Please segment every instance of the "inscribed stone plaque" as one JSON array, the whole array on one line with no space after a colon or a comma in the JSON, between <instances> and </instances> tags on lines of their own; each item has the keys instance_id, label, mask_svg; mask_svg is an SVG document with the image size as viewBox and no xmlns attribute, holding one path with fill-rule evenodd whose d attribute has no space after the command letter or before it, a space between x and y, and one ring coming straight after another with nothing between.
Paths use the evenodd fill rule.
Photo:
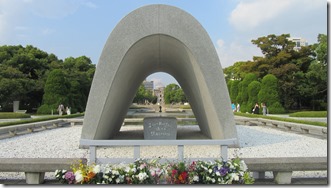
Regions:
<instances>
[{"instance_id":1,"label":"inscribed stone plaque","mask_svg":"<svg viewBox=\"0 0 331 188\"><path fill-rule=\"evenodd\" d=\"M147 117L145 118L144 119L144 139L147 140L167 140L176 139L177 133L177 119L174 117Z\"/></svg>"}]
</instances>

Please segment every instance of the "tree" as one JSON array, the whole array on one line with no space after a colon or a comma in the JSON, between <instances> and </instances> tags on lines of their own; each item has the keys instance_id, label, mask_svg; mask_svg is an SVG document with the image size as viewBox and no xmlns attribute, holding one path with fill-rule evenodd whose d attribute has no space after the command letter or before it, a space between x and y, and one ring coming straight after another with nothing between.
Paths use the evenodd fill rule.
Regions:
<instances>
[{"instance_id":1,"label":"tree","mask_svg":"<svg viewBox=\"0 0 331 188\"><path fill-rule=\"evenodd\" d=\"M314 61L309 67L308 72L303 76L306 78L302 84L300 85L299 90L302 94L308 97L313 110L325 110L327 106L327 69L324 64L318 61Z\"/></svg>"},{"instance_id":2,"label":"tree","mask_svg":"<svg viewBox=\"0 0 331 188\"><path fill-rule=\"evenodd\" d=\"M56 56L49 57L47 53L36 48L30 45L24 47L20 45L18 46L0 46L0 78L2 83L1 88L0 100L5 111L12 110L12 104L13 100L20 100L20 109L25 109L31 112L33 108L36 108L41 105L43 92L45 90L43 89L46 79L46 75L49 69L48 65L51 61L55 62L59 60L57 60ZM12 92L10 88L14 85L16 89Z\"/></svg>"},{"instance_id":3,"label":"tree","mask_svg":"<svg viewBox=\"0 0 331 188\"><path fill-rule=\"evenodd\" d=\"M72 57L66 58L64 62L63 61L64 72L71 86L70 89L68 96L68 100L69 100L67 105L71 107L73 113L78 112L76 111L81 112L85 111L86 105L88 98L89 93L92 82L93 77L95 70L95 65L93 64L92 63L90 59L85 56L79 56L81 57L74 58Z\"/></svg>"},{"instance_id":4,"label":"tree","mask_svg":"<svg viewBox=\"0 0 331 188\"><path fill-rule=\"evenodd\" d=\"M166 104L174 103L185 102L187 101L187 99L184 92L183 91L181 87L176 84L173 83L166 86L164 90L164 99Z\"/></svg>"},{"instance_id":5,"label":"tree","mask_svg":"<svg viewBox=\"0 0 331 188\"><path fill-rule=\"evenodd\" d=\"M268 109L269 109L269 113L284 113L285 111L283 107L281 106L279 94L278 90L278 80L274 75L270 74L268 74L262 79L261 88L258 94L258 101L261 103L265 103Z\"/></svg>"},{"instance_id":6,"label":"tree","mask_svg":"<svg viewBox=\"0 0 331 188\"><path fill-rule=\"evenodd\" d=\"M232 85L230 91L230 98L232 102L238 103L237 98L237 97L239 93L239 85L240 81L238 80L233 80Z\"/></svg>"},{"instance_id":7,"label":"tree","mask_svg":"<svg viewBox=\"0 0 331 188\"><path fill-rule=\"evenodd\" d=\"M57 106L62 103L66 106L67 106L69 102L68 98L68 94L70 90L70 84L65 75L63 71L59 69L56 69L51 72L50 73L48 77L45 85L45 89L43 97L43 105L38 109L38 113L50 113L52 109L53 111L56 110ZM45 110L45 106L49 108L48 109L46 108Z\"/></svg>"},{"instance_id":8,"label":"tree","mask_svg":"<svg viewBox=\"0 0 331 188\"><path fill-rule=\"evenodd\" d=\"M318 37L318 42L315 52L317 56L317 60L323 64L323 65L327 66L328 58L328 45L327 41L328 41L327 35L323 34L319 34Z\"/></svg>"},{"instance_id":9,"label":"tree","mask_svg":"<svg viewBox=\"0 0 331 188\"><path fill-rule=\"evenodd\" d=\"M250 73L248 74L247 74L241 83L241 98L242 99L238 100L242 102L241 107L241 111L244 112L250 112L250 110L251 106L249 106L248 101L249 96L248 95L248 85L252 82L258 79L255 74L251 73Z\"/></svg>"},{"instance_id":10,"label":"tree","mask_svg":"<svg viewBox=\"0 0 331 188\"><path fill-rule=\"evenodd\" d=\"M146 100L153 103L156 103L157 99L157 96L153 96L153 94L151 90L146 90L143 84L141 84L138 89L134 98L133 102L136 103L141 103L141 104L145 103Z\"/></svg>"},{"instance_id":11,"label":"tree","mask_svg":"<svg viewBox=\"0 0 331 188\"><path fill-rule=\"evenodd\" d=\"M248 86L247 91L248 89L248 100L247 105L248 109L250 106L251 108L256 104L254 103L259 103L258 96L258 94L260 90L261 86L260 82L256 81L252 81Z\"/></svg>"}]
</instances>

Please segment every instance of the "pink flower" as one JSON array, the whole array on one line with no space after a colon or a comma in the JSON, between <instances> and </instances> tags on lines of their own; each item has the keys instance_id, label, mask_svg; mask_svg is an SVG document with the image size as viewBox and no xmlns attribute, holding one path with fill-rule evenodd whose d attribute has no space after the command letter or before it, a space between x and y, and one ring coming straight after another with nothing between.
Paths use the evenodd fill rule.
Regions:
<instances>
[{"instance_id":1,"label":"pink flower","mask_svg":"<svg viewBox=\"0 0 331 188\"><path fill-rule=\"evenodd\" d=\"M70 183L68 184L72 184L75 179L75 175L73 174L74 173L69 171L65 173L65 177L64 178Z\"/></svg>"}]
</instances>

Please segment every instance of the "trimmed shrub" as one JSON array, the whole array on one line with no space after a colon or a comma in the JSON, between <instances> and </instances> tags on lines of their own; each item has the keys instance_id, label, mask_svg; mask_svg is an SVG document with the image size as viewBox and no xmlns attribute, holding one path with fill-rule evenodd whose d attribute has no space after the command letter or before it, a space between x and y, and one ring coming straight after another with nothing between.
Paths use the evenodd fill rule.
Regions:
<instances>
[{"instance_id":1,"label":"trimmed shrub","mask_svg":"<svg viewBox=\"0 0 331 188\"><path fill-rule=\"evenodd\" d=\"M280 99L278 89L278 80L274 75L270 74L269 74L265 76L264 76L262 80L260 92L258 94L258 99L259 103L265 103L268 109L269 113L285 113L285 109L283 107L280 103Z\"/></svg>"},{"instance_id":2,"label":"trimmed shrub","mask_svg":"<svg viewBox=\"0 0 331 188\"><path fill-rule=\"evenodd\" d=\"M243 102L247 102L249 97L248 96L248 85L252 82L257 80L257 76L255 74L251 73L250 73L246 75L242 82L242 100Z\"/></svg>"},{"instance_id":3,"label":"trimmed shrub","mask_svg":"<svg viewBox=\"0 0 331 188\"><path fill-rule=\"evenodd\" d=\"M279 102L276 102L271 105L272 106L267 107L268 109L268 113L273 114L283 114L285 113L285 109L283 107Z\"/></svg>"},{"instance_id":4,"label":"trimmed shrub","mask_svg":"<svg viewBox=\"0 0 331 188\"><path fill-rule=\"evenodd\" d=\"M248 97L247 107L251 107L252 108L254 107L256 102L258 102L258 94L260 90L261 86L260 82L256 81L251 82L248 86L248 93L249 99ZM261 110L260 111L261 113Z\"/></svg>"},{"instance_id":5,"label":"trimmed shrub","mask_svg":"<svg viewBox=\"0 0 331 188\"><path fill-rule=\"evenodd\" d=\"M55 105L55 109L57 109L57 106L62 103L64 104L68 104L68 96L70 85L68 81L65 77L65 75L62 70L56 69L49 73L45 86L43 98L43 105L39 108L43 107L42 108L41 110L38 109L37 113L47 114L51 114L51 110Z\"/></svg>"},{"instance_id":6,"label":"trimmed shrub","mask_svg":"<svg viewBox=\"0 0 331 188\"><path fill-rule=\"evenodd\" d=\"M230 97L232 102L239 103L237 102L237 98L239 91L239 85L240 81L238 80L234 80L232 83L230 93Z\"/></svg>"},{"instance_id":7,"label":"trimmed shrub","mask_svg":"<svg viewBox=\"0 0 331 188\"><path fill-rule=\"evenodd\" d=\"M52 110L53 110L53 114L57 114L57 106L55 105L51 105L45 104L41 106L40 106L37 111L37 114L52 114Z\"/></svg>"}]
</instances>

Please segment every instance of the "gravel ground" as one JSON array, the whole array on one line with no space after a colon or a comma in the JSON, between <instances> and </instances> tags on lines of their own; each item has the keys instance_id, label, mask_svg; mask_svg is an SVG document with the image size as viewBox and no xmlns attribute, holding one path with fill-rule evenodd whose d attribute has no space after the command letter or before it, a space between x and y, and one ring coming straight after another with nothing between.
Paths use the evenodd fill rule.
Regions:
<instances>
[{"instance_id":1,"label":"gravel ground","mask_svg":"<svg viewBox=\"0 0 331 188\"><path fill-rule=\"evenodd\" d=\"M238 157L242 158L267 157L306 157L327 156L327 139L316 138L309 136L295 133L287 132L276 129L265 127L236 125L237 129L240 146L239 148L229 148L229 158ZM88 149L78 149L82 126L75 126L73 127L65 127L18 136L11 138L0 140L0 158L62 158L83 157L88 158L89 154ZM220 151L219 146L186 146L184 150L184 157L220 157ZM160 147L152 146L141 147L141 157L177 157L177 150L175 146L164 146ZM98 157L133 157L133 147L115 147L117 148L98 149ZM292 177L327 177L327 171L317 171L315 172L294 172ZM24 179L24 173L0 172L0 179ZM139 137L143 134L143 126L123 126L121 131L128 131L132 134L140 134ZM197 134L198 126L181 126L179 132L191 131L191 134ZM54 179L54 173L46 173L45 179ZM267 173L267 177L272 175Z\"/></svg>"}]
</instances>

